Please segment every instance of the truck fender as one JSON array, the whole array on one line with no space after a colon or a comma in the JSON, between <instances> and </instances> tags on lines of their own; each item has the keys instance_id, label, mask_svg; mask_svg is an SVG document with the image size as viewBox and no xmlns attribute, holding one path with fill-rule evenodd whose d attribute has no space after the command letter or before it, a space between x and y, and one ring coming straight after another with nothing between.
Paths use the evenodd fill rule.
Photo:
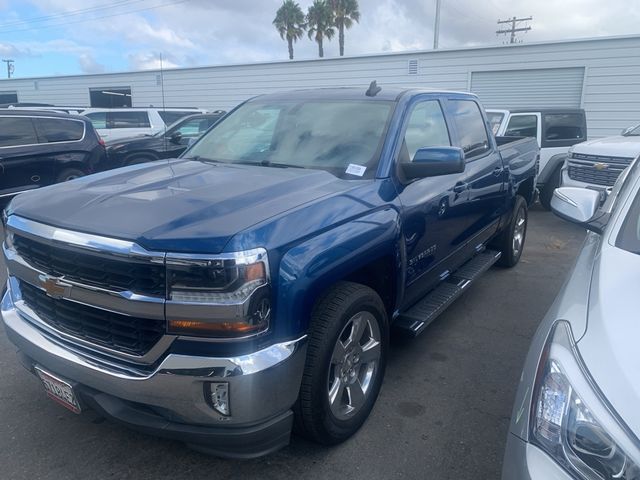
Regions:
<instances>
[{"instance_id":1,"label":"truck fender","mask_svg":"<svg viewBox=\"0 0 640 480\"><path fill-rule=\"evenodd\" d=\"M567 153L562 153L554 155L550 158L543 169L539 174L537 182L538 185L544 185L550 177L556 170L558 167L563 165L565 160L567 157Z\"/></svg>"},{"instance_id":2,"label":"truck fender","mask_svg":"<svg viewBox=\"0 0 640 480\"><path fill-rule=\"evenodd\" d=\"M277 322L291 328L293 333L302 333L307 331L313 306L320 295L338 281L382 258L391 258L394 263L395 288L399 288L398 278L402 269L398 267L400 260L400 218L398 213L393 207L387 207L338 225L293 247L282 257L279 268L276 308Z\"/></svg>"}]
</instances>

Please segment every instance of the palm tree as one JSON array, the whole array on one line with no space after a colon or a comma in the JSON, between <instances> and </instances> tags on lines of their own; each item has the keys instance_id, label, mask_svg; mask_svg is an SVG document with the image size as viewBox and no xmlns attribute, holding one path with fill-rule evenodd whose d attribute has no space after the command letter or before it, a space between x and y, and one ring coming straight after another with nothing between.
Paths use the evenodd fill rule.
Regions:
<instances>
[{"instance_id":1,"label":"palm tree","mask_svg":"<svg viewBox=\"0 0 640 480\"><path fill-rule=\"evenodd\" d=\"M330 0L331 5L334 15L334 24L337 28L339 33L339 42L340 56L344 56L344 32L345 28L348 29L352 26L354 21L359 23L360 15L359 8L357 0Z\"/></svg>"},{"instance_id":2,"label":"palm tree","mask_svg":"<svg viewBox=\"0 0 640 480\"><path fill-rule=\"evenodd\" d=\"M277 11L273 24L278 31L282 39L286 39L288 44L289 58L293 60L293 43L302 37L306 28L305 21L305 16L298 3L293 0L283 0L283 4Z\"/></svg>"},{"instance_id":3,"label":"palm tree","mask_svg":"<svg viewBox=\"0 0 640 480\"><path fill-rule=\"evenodd\" d=\"M333 11L331 5L328 4L326 0L314 0L314 3L308 8L308 12L306 18L309 39L314 39L318 44L318 53L321 58L324 56L323 45L324 38L331 39L335 33L333 21Z\"/></svg>"}]
</instances>

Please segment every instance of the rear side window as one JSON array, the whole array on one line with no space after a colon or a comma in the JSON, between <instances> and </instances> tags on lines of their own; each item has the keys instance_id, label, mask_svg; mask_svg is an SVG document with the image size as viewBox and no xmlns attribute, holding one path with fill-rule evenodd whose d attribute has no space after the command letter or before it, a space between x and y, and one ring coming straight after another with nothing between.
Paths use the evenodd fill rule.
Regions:
<instances>
[{"instance_id":1,"label":"rear side window","mask_svg":"<svg viewBox=\"0 0 640 480\"><path fill-rule=\"evenodd\" d=\"M537 138L537 115L516 115L509 118L509 123L505 132L505 136L515 136L532 137Z\"/></svg>"},{"instance_id":2,"label":"rear side window","mask_svg":"<svg viewBox=\"0 0 640 480\"><path fill-rule=\"evenodd\" d=\"M31 118L5 117L0 119L0 147L15 146L37 144L38 141L35 129Z\"/></svg>"},{"instance_id":3,"label":"rear side window","mask_svg":"<svg viewBox=\"0 0 640 480\"><path fill-rule=\"evenodd\" d=\"M106 112L96 112L94 113L90 113L85 115L91 121L94 128L99 129L107 129L107 123Z\"/></svg>"},{"instance_id":4,"label":"rear side window","mask_svg":"<svg viewBox=\"0 0 640 480\"><path fill-rule=\"evenodd\" d=\"M108 128L146 128L150 127L148 115L147 111L128 111L124 112L108 112Z\"/></svg>"},{"instance_id":5,"label":"rear side window","mask_svg":"<svg viewBox=\"0 0 640 480\"><path fill-rule=\"evenodd\" d=\"M478 105L476 102L469 100L450 100L449 103L452 108L453 119L456 125L459 138L460 146L463 150L467 159L479 156L490 150L489 141L484 121Z\"/></svg>"},{"instance_id":6,"label":"rear side window","mask_svg":"<svg viewBox=\"0 0 640 480\"><path fill-rule=\"evenodd\" d=\"M442 110L438 101L426 101L416 105L409 118L404 139L407 150L406 152L401 152L402 157L400 161L412 161L418 149L426 147L443 146L450 146L450 140L447 127Z\"/></svg>"},{"instance_id":7,"label":"rear side window","mask_svg":"<svg viewBox=\"0 0 640 480\"><path fill-rule=\"evenodd\" d=\"M71 141L77 141L82 139L84 135L85 126L83 122L79 121L62 119L42 118L35 118L33 119L40 142L41 143L49 143Z\"/></svg>"},{"instance_id":8,"label":"rear side window","mask_svg":"<svg viewBox=\"0 0 640 480\"><path fill-rule=\"evenodd\" d=\"M545 127L544 138L548 141L553 141L580 140L586 137L584 129L584 119L582 115L569 113L565 114L545 114Z\"/></svg>"},{"instance_id":9,"label":"rear side window","mask_svg":"<svg viewBox=\"0 0 640 480\"><path fill-rule=\"evenodd\" d=\"M168 126L185 117L193 114L198 112L190 111L158 111L158 113L162 119L164 123Z\"/></svg>"}]
</instances>

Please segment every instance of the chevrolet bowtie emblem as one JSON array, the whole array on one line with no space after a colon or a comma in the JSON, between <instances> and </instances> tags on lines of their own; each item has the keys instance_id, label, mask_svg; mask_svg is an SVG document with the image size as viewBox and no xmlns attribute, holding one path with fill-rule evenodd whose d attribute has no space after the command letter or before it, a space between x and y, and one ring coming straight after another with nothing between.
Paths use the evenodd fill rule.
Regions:
<instances>
[{"instance_id":1,"label":"chevrolet bowtie emblem","mask_svg":"<svg viewBox=\"0 0 640 480\"><path fill-rule=\"evenodd\" d=\"M49 296L53 298L59 299L69 295L71 287L71 285L64 282L59 278L54 277L44 274L39 275L40 285Z\"/></svg>"},{"instance_id":2,"label":"chevrolet bowtie emblem","mask_svg":"<svg viewBox=\"0 0 640 480\"><path fill-rule=\"evenodd\" d=\"M609 165L605 163L595 163L594 166L595 169L601 171L609 168Z\"/></svg>"}]
</instances>

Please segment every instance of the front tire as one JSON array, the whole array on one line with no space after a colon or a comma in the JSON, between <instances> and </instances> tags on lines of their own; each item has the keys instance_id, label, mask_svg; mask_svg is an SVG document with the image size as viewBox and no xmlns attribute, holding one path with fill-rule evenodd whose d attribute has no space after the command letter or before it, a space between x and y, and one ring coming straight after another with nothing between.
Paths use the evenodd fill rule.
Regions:
<instances>
[{"instance_id":1,"label":"front tire","mask_svg":"<svg viewBox=\"0 0 640 480\"><path fill-rule=\"evenodd\" d=\"M328 445L337 444L349 438L361 427L373 408L383 380L386 364L389 340L389 325L384 304L376 292L370 288L360 284L342 281L333 286L316 304L312 313L306 362L299 397L294 407L296 431L311 440Z\"/></svg>"},{"instance_id":2,"label":"front tire","mask_svg":"<svg viewBox=\"0 0 640 480\"><path fill-rule=\"evenodd\" d=\"M504 267L510 268L516 265L519 261L524 247L528 222L528 210L526 201L522 196L516 196L512 219L510 223L503 233L499 236L498 247L502 254L497 264Z\"/></svg>"}]
</instances>

